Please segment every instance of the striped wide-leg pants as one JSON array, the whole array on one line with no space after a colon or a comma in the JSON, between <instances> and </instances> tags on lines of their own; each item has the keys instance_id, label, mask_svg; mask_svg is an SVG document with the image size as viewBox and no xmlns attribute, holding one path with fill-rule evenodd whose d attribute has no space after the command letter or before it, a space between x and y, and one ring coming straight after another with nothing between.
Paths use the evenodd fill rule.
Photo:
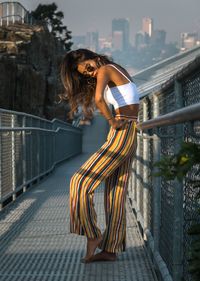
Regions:
<instances>
[{"instance_id":1,"label":"striped wide-leg pants","mask_svg":"<svg viewBox=\"0 0 200 281\"><path fill-rule=\"evenodd\" d=\"M111 127L106 141L97 152L92 155L71 178L70 187L70 232L86 236L89 238L98 238L102 235L103 239L99 248L106 251L115 253L125 250L126 234L126 212L125 207L128 181L132 160L135 153L137 140L136 131L136 121L131 120L120 129L116 130ZM106 227L103 236L97 225L97 216L94 207L93 199L94 195L94 191L102 181L105 181L105 192L104 201L106 221Z\"/></svg>"}]
</instances>

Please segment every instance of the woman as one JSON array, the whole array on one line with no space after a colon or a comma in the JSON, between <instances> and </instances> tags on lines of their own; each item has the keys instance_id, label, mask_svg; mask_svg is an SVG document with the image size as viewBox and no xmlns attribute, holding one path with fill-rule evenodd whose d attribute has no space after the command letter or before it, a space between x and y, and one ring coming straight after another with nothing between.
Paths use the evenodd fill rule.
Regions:
<instances>
[{"instance_id":1,"label":"woman","mask_svg":"<svg viewBox=\"0 0 200 281\"><path fill-rule=\"evenodd\" d=\"M101 113L110 124L110 129L106 141L98 151L91 156L73 176L70 183L70 232L87 236L87 251L85 256L82 261L89 262L100 260L115 261L119 251L125 251L126 229L125 203L129 172L134 154L136 149L136 124L139 106L139 96L136 87L131 78L125 69L108 59L108 57L95 53L86 49L80 49L67 53L63 61L61 68L61 77L66 93L64 96L70 102L72 113L75 112L80 104L86 113L94 110L95 106L99 109ZM93 202L94 191L98 186L105 179L105 204L106 228L103 235L97 225L97 218ZM115 111L115 116L113 116L108 104L113 104ZM99 247L102 251L95 255L95 250Z\"/></svg>"}]
</instances>

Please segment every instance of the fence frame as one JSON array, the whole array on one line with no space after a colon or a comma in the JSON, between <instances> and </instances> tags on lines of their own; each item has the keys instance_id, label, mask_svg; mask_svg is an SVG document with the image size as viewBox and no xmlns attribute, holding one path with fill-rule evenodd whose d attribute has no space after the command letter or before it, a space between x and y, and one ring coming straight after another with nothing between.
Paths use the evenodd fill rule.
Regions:
<instances>
[{"instance_id":1,"label":"fence frame","mask_svg":"<svg viewBox=\"0 0 200 281\"><path fill-rule=\"evenodd\" d=\"M3 170L2 168L3 162L2 153L4 152L1 144L0 163L0 211L7 202L15 201L18 193L25 192L28 187L40 181L55 169L56 165L65 160L82 152L82 129L78 127L78 121L75 126L55 118L51 121L30 114L2 109L0 109L0 144L3 143L5 134L11 138L9 138L12 148L10 153L11 157L12 179L12 185L7 193L3 194L3 187L2 183L3 177ZM17 163L16 161L17 147L15 143L17 136L21 136L22 142L20 147L22 156L22 159L20 165L22 168L22 175L21 184L17 186L16 179L16 173ZM50 151L44 153L40 156L41 141L47 138L47 135L41 135L44 134L49 134L48 143L51 143ZM26 154L26 148L27 144L32 151L33 147L34 144L37 150L35 158L31 156L31 164L29 164ZM28 165L29 165L31 169L30 173L32 177L27 180ZM44 167L40 167L41 159L44 155L43 162L46 170L43 170ZM36 175L33 175L32 167L36 167L37 171ZM26 134L30 134L30 141L26 140ZM36 143L33 144L34 133L36 136ZM20 122L16 127L15 123L19 118ZM70 147L66 147L68 142L71 144ZM74 142L77 146L72 148ZM4 124L8 121L9 126ZM47 154L51 153L50 158ZM43 147L48 145L47 142ZM28 123L31 126L27 126ZM9 161L9 158L5 161ZM51 162L49 163L48 158Z\"/></svg>"},{"instance_id":2,"label":"fence frame","mask_svg":"<svg viewBox=\"0 0 200 281\"><path fill-rule=\"evenodd\" d=\"M160 250L162 246L160 242L162 224L161 217L161 212L163 207L161 203L161 177L151 177L152 181L150 184L150 173L149 162L155 163L161 159L162 155L161 148L161 144L163 140L172 138L175 151L178 151L185 136L184 127L188 126L189 130L189 136L192 132L193 126L199 126L199 122L195 123L195 121L200 121L200 102L184 105L183 83L188 79L194 79L188 77L198 77L195 81L197 86L199 74L200 56L197 57L183 69L163 84L149 91L149 93L141 94L138 128L138 145L136 153L136 158L133 164L129 185L128 195L135 215L147 248L158 273L159 280L166 281L182 281L184 274L184 265L185 258L183 249L184 241L184 197L184 189L183 182L173 181L173 223L170 238L173 237L172 243L172 248L168 253L172 253L170 260L170 268L167 260L164 259ZM174 108L170 110L167 98L172 96L174 94L175 103ZM166 127L166 133L171 126L176 131L175 136L167 135L162 133ZM163 114L160 108L163 106L162 98L167 106ZM151 223L148 222L148 211L151 215ZM199 97L198 91L199 87L198 85L195 94ZM152 173L156 173L158 170L155 166ZM150 151L154 155L151 160ZM186 281L191 280L187 275ZM199 135L195 137L199 140ZM149 205L152 210L148 210ZM167 226L168 221L164 222ZM192 95L191 91L188 95ZM164 247L161 251L165 251ZM152 202L150 202L151 198L152 195Z\"/></svg>"}]
</instances>

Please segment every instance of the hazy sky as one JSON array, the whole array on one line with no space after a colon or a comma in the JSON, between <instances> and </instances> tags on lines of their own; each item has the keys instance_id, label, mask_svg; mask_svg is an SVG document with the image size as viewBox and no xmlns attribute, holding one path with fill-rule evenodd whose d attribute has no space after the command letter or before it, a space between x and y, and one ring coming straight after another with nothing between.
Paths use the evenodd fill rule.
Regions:
<instances>
[{"instance_id":1,"label":"hazy sky","mask_svg":"<svg viewBox=\"0 0 200 281\"><path fill-rule=\"evenodd\" d=\"M111 33L111 23L113 18L129 18L130 24L130 39L132 43L136 32L141 30L142 18L146 16L153 18L154 22L154 29L164 29L167 33L167 42L174 41L178 41L180 32L189 32L198 31L200 34L200 0L122 0L57 0L53 1L45 0L17 0L24 5L26 9L31 10L35 9L39 3L48 4L54 2L58 5L58 10L62 10L65 16L64 23L72 33L72 35L85 35L87 31L99 31L100 37L108 37Z\"/></svg>"}]
</instances>

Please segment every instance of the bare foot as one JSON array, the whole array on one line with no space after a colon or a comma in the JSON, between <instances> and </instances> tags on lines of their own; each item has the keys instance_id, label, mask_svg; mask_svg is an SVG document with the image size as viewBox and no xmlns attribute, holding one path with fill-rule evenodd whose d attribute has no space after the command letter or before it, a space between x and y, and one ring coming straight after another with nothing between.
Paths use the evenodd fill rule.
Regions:
<instances>
[{"instance_id":1,"label":"bare foot","mask_svg":"<svg viewBox=\"0 0 200 281\"><path fill-rule=\"evenodd\" d=\"M93 239L89 238L87 240L87 252L85 257L80 261L85 262L86 262L90 260L90 259L94 254L96 249L100 243L102 239L102 237L97 238Z\"/></svg>"},{"instance_id":2,"label":"bare foot","mask_svg":"<svg viewBox=\"0 0 200 281\"><path fill-rule=\"evenodd\" d=\"M102 252L95 254L97 255L94 255L91 257L90 258L87 262L102 261L115 261L117 259L117 255L114 253L109 252L105 251L100 251Z\"/></svg>"}]
</instances>

